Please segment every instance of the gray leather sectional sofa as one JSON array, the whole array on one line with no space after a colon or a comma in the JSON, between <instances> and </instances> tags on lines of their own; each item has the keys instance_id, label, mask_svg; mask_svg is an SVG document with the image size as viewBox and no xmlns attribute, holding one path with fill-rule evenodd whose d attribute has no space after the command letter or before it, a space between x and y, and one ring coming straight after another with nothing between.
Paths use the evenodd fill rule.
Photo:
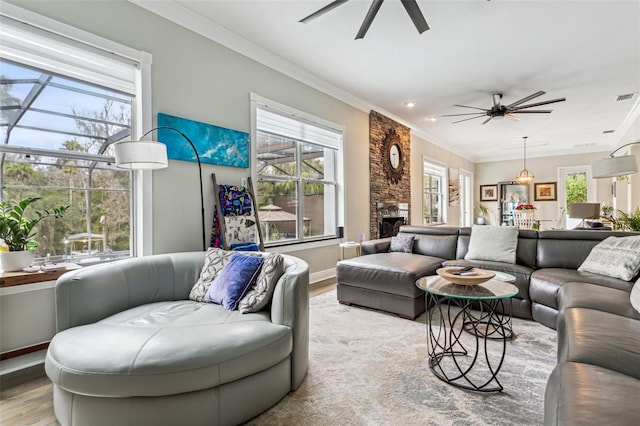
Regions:
<instances>
[{"instance_id":1,"label":"gray leather sectional sofa","mask_svg":"<svg viewBox=\"0 0 640 426\"><path fill-rule=\"evenodd\" d=\"M188 296L204 264L205 252L193 252L148 256L84 268L63 275L56 283L57 333L50 345L45 362L46 372L53 384L55 414L61 425L231 425L244 422L266 410L300 385L307 371L309 335L308 287L309 281L308 265L300 259L284 255L284 273L277 282L271 302L265 309L255 313L242 314L238 311L229 311L220 305L190 301Z\"/></svg>"},{"instance_id":2,"label":"gray leather sectional sofa","mask_svg":"<svg viewBox=\"0 0 640 426\"><path fill-rule=\"evenodd\" d=\"M640 233L583 230L519 231L515 264L487 261L466 260L471 228L403 226L399 235L414 235L413 253L389 253L390 238L363 242L361 256L339 262L337 267L338 299L341 303L359 305L391 312L409 318L415 318L425 310L424 293L416 291L415 282L420 277L434 274L439 267L469 265L508 273L515 276L519 292L513 299L512 315L536 321L558 331L558 364L548 380L545 398L545 424L607 424L634 425L640 423L640 315L630 304L630 293L639 275L628 281L577 270L598 243L610 236L628 236Z\"/></svg>"}]
</instances>

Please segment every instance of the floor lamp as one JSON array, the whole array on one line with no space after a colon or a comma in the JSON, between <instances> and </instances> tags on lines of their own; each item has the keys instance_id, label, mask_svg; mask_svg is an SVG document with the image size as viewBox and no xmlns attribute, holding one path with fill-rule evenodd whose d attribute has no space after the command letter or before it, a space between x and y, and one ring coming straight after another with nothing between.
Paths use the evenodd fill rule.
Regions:
<instances>
[{"instance_id":1,"label":"floor lamp","mask_svg":"<svg viewBox=\"0 0 640 426\"><path fill-rule=\"evenodd\" d=\"M615 150L606 158L595 161L591 164L593 178L607 178L627 175L637 173L638 169L635 155L629 155L616 157L612 156L621 149L634 144L640 144L640 141L636 141L621 146Z\"/></svg>"},{"instance_id":2,"label":"floor lamp","mask_svg":"<svg viewBox=\"0 0 640 426\"><path fill-rule=\"evenodd\" d=\"M138 141L128 140L121 141L114 143L114 154L117 167L132 170L148 170L159 169L168 167L168 161L166 145L162 142L141 140L146 136L156 130L163 129L174 131L181 135L189 144L193 150L196 156L199 172L201 210L202 228L202 243L203 251L206 251L206 235L205 218L202 174L200 157L194 144L183 132L175 128L167 126L160 126L152 129L143 134Z\"/></svg>"}]
</instances>

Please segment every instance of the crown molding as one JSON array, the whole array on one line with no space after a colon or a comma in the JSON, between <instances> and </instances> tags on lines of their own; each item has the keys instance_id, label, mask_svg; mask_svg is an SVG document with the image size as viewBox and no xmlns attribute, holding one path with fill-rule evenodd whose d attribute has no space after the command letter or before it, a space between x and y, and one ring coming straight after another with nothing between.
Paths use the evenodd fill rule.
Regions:
<instances>
[{"instance_id":1,"label":"crown molding","mask_svg":"<svg viewBox=\"0 0 640 426\"><path fill-rule=\"evenodd\" d=\"M130 2L146 10L183 27L255 61L286 75L359 110L369 113L372 109L409 128L412 134L420 138L470 161L476 161L467 154L461 151L455 150L418 128L414 125L376 105L362 99L282 57L262 47L224 27L203 17L184 6L172 0L159 1L155 0L127 0Z\"/></svg>"}]
</instances>

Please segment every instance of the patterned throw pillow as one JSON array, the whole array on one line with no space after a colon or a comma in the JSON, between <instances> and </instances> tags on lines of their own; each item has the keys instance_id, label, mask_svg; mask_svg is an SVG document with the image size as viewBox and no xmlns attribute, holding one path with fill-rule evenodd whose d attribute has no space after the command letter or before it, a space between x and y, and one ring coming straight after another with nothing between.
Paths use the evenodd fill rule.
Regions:
<instances>
[{"instance_id":1,"label":"patterned throw pillow","mask_svg":"<svg viewBox=\"0 0 640 426\"><path fill-rule=\"evenodd\" d=\"M414 236L410 235L399 235L391 237L390 250L392 252L398 252L411 253L413 252Z\"/></svg>"},{"instance_id":2,"label":"patterned throw pillow","mask_svg":"<svg viewBox=\"0 0 640 426\"><path fill-rule=\"evenodd\" d=\"M209 248L206 253L205 260L200 276L190 292L189 299L200 302L205 301L204 298L211 284L223 268L225 264L233 253L219 248Z\"/></svg>"},{"instance_id":3,"label":"patterned throw pillow","mask_svg":"<svg viewBox=\"0 0 640 426\"><path fill-rule=\"evenodd\" d=\"M222 305L228 310L235 310L239 301L245 294L248 288L254 284L264 260L261 256L252 256L239 253L233 253L229 258L225 265L216 278L210 286L205 296L205 301L211 302Z\"/></svg>"},{"instance_id":4,"label":"patterned throw pillow","mask_svg":"<svg viewBox=\"0 0 640 426\"><path fill-rule=\"evenodd\" d=\"M618 237L610 236L596 245L582 264L578 269L578 271L595 273L621 279L629 282L640 270L640 236Z\"/></svg>"},{"instance_id":5,"label":"patterned throw pillow","mask_svg":"<svg viewBox=\"0 0 640 426\"><path fill-rule=\"evenodd\" d=\"M275 286L277 282L284 272L284 259L280 253L269 253L263 255L264 261L262 268L255 284L240 301L238 305L238 310L243 313L257 312L267 306L272 297Z\"/></svg>"}]
</instances>

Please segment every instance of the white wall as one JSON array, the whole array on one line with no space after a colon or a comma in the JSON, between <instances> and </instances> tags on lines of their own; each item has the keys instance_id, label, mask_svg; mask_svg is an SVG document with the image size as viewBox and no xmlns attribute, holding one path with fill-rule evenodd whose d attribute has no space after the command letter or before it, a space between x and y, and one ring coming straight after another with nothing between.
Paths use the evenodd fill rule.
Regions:
<instances>
[{"instance_id":1,"label":"white wall","mask_svg":"<svg viewBox=\"0 0 640 426\"><path fill-rule=\"evenodd\" d=\"M422 213L423 203L423 196L422 192L423 184L423 159L430 160L443 165L447 167L447 174L449 168L464 169L474 172L475 167L474 163L423 139L420 137L412 134L411 139L411 186L412 190L411 199L411 225L423 225L423 219ZM459 226L460 207L447 207L447 226ZM448 204L448 199L446 199L444 204Z\"/></svg>"},{"instance_id":2,"label":"white wall","mask_svg":"<svg viewBox=\"0 0 640 426\"><path fill-rule=\"evenodd\" d=\"M570 166L590 165L593 161L606 157L609 153L588 153L553 157L537 158L527 158L527 168L533 172L535 176L534 182L557 182L557 171L559 167ZM476 193L479 193L479 185L491 185L503 181L514 181L523 166L522 158L518 160L476 163L475 183ZM530 201L537 207L536 219L551 220L556 219L560 204L556 201L534 201L533 184L529 187ZM611 206L611 181L607 179L597 179L597 202L605 202ZM483 202L488 208L497 214L498 202Z\"/></svg>"},{"instance_id":3,"label":"white wall","mask_svg":"<svg viewBox=\"0 0 640 426\"><path fill-rule=\"evenodd\" d=\"M361 207L368 204L368 112L359 110L273 70L125 1L94 2L72 1L28 1L10 0L16 5L131 47L149 52L153 55L152 76L152 108L154 125L158 111L246 132L250 132L250 93L252 92L341 125L345 127L345 172L347 176L345 188L346 205L344 222L346 238L356 240L363 231L357 224L368 223L368 210ZM201 250L200 205L196 164L171 160L168 168L154 172L153 195L153 253ZM242 178L249 176L249 169L203 165L203 173L207 234L213 215L213 203L211 173L215 173L219 183L240 183ZM338 255L337 240L333 248L307 250L301 253L310 264L311 273L334 267Z\"/></svg>"}]
</instances>

